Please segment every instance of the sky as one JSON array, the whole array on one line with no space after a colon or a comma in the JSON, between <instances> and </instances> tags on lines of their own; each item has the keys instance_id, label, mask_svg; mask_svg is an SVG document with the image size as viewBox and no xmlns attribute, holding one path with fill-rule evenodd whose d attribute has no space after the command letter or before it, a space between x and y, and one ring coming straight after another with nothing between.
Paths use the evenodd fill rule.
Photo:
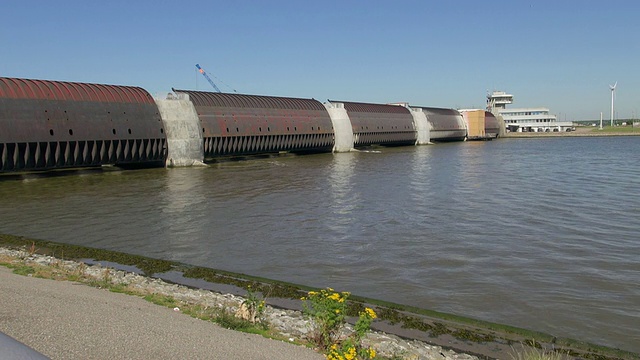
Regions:
<instances>
[{"instance_id":1,"label":"sky","mask_svg":"<svg viewBox=\"0 0 640 360\"><path fill-rule=\"evenodd\" d=\"M0 76L65 81L138 86L154 95L165 96L172 88L214 91L194 65L200 64L223 92L277 96L377 103L407 102L412 105L452 108L484 108L488 91L499 90L515 95L513 107L546 107L561 120L580 120L610 118L611 94L609 86L617 81L615 105L616 118L640 118L640 0L569 0L487 1L469 0L375 1L236 0L232 1L147 0L73 1L0 0Z\"/></svg>"}]
</instances>

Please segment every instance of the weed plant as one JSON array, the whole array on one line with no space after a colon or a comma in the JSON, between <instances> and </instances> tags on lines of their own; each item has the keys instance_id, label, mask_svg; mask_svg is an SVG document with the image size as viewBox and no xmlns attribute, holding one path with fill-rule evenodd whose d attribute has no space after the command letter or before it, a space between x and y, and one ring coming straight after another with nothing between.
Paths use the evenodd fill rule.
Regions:
<instances>
[{"instance_id":1,"label":"weed plant","mask_svg":"<svg viewBox=\"0 0 640 360\"><path fill-rule=\"evenodd\" d=\"M565 355L556 351L551 350L547 350L533 346L525 346L523 345L521 350L517 350L512 347L511 359L514 360L561 360L566 359ZM534 342L535 344L540 345Z\"/></svg>"},{"instance_id":2,"label":"weed plant","mask_svg":"<svg viewBox=\"0 0 640 360\"><path fill-rule=\"evenodd\" d=\"M314 327L310 340L325 354L328 360L366 360L376 358L376 351L372 348L367 348L362 345L361 341L370 328L371 323L377 316L373 309L365 308L359 312L359 317L354 327L354 332L346 337L339 337L346 323L345 314L347 307L348 292L335 292L331 287L318 291L309 291L307 297L303 297L303 313L311 319Z\"/></svg>"}]
</instances>

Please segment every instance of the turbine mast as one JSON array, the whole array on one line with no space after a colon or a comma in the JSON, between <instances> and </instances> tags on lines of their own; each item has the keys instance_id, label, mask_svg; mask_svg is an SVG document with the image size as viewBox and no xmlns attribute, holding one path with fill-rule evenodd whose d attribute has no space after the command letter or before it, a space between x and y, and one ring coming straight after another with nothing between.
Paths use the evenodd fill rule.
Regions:
<instances>
[{"instance_id":1,"label":"turbine mast","mask_svg":"<svg viewBox=\"0 0 640 360\"><path fill-rule=\"evenodd\" d=\"M610 126L613 127L614 115L614 98L615 90L617 85L617 81L613 84L615 85L610 85L611 95L611 116L610 120L611 122Z\"/></svg>"}]
</instances>

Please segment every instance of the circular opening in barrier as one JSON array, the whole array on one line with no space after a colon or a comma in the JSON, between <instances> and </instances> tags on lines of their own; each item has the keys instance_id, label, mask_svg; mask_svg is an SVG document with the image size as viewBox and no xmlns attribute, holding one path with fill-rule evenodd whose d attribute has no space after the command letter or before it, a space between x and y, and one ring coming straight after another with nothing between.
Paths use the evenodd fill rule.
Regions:
<instances>
[{"instance_id":1,"label":"circular opening in barrier","mask_svg":"<svg viewBox=\"0 0 640 360\"><path fill-rule=\"evenodd\" d=\"M50 135L52 135L53 137L54 133L53 129L50 129L49 131Z\"/></svg>"},{"instance_id":2,"label":"circular opening in barrier","mask_svg":"<svg viewBox=\"0 0 640 360\"><path fill-rule=\"evenodd\" d=\"M112 132L115 136L116 133L116 129L112 129Z\"/></svg>"},{"instance_id":3,"label":"circular opening in barrier","mask_svg":"<svg viewBox=\"0 0 640 360\"><path fill-rule=\"evenodd\" d=\"M128 133L131 134L132 133L131 129L128 129Z\"/></svg>"},{"instance_id":4,"label":"circular opening in barrier","mask_svg":"<svg viewBox=\"0 0 640 360\"><path fill-rule=\"evenodd\" d=\"M205 132L205 128L202 128L202 132L204 133Z\"/></svg>"},{"instance_id":5,"label":"circular opening in barrier","mask_svg":"<svg viewBox=\"0 0 640 360\"><path fill-rule=\"evenodd\" d=\"M73 130L71 129L69 129L69 135L73 135Z\"/></svg>"},{"instance_id":6,"label":"circular opening in barrier","mask_svg":"<svg viewBox=\"0 0 640 360\"><path fill-rule=\"evenodd\" d=\"M163 128L160 128L160 132L163 133L164 133L164 132Z\"/></svg>"}]
</instances>

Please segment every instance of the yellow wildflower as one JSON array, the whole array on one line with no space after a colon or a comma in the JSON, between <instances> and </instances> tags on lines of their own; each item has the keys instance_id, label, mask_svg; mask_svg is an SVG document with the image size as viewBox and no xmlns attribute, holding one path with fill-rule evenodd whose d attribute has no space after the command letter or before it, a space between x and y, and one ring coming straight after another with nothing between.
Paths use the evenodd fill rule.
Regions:
<instances>
[{"instance_id":1,"label":"yellow wildflower","mask_svg":"<svg viewBox=\"0 0 640 360\"><path fill-rule=\"evenodd\" d=\"M369 348L369 357L370 359L374 359L376 355L376 351L372 348Z\"/></svg>"},{"instance_id":2,"label":"yellow wildflower","mask_svg":"<svg viewBox=\"0 0 640 360\"><path fill-rule=\"evenodd\" d=\"M350 347L347 351L347 352L344 356L345 360L352 360L356 359L356 354L357 356L356 350L354 347Z\"/></svg>"},{"instance_id":3,"label":"yellow wildflower","mask_svg":"<svg viewBox=\"0 0 640 360\"><path fill-rule=\"evenodd\" d=\"M366 315L372 319L376 319L377 317L377 316L373 309L367 307L365 310Z\"/></svg>"}]
</instances>

